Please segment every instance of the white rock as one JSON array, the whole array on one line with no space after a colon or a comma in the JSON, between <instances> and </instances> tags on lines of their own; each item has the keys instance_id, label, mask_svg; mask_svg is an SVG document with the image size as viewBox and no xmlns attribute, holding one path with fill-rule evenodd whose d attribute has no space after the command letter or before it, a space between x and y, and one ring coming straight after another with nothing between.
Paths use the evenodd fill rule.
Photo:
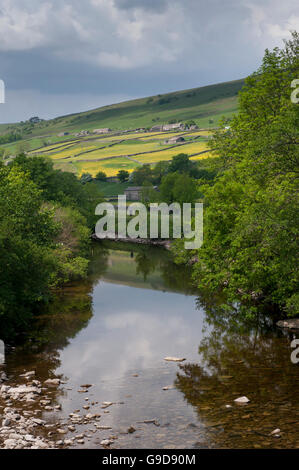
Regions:
<instances>
[{"instance_id":1,"label":"white rock","mask_svg":"<svg viewBox=\"0 0 299 470\"><path fill-rule=\"evenodd\" d=\"M113 443L113 441L108 439L103 439L105 440L102 440L100 444L104 446L108 446Z\"/></svg>"},{"instance_id":2,"label":"white rock","mask_svg":"<svg viewBox=\"0 0 299 470\"><path fill-rule=\"evenodd\" d=\"M29 371L29 372L22 374L19 376L28 378L34 376L35 376L35 371Z\"/></svg>"},{"instance_id":3,"label":"white rock","mask_svg":"<svg viewBox=\"0 0 299 470\"><path fill-rule=\"evenodd\" d=\"M36 418L33 418L32 420L35 424L42 425L46 424L46 421Z\"/></svg>"},{"instance_id":4,"label":"white rock","mask_svg":"<svg viewBox=\"0 0 299 470\"><path fill-rule=\"evenodd\" d=\"M46 385L54 386L58 386L60 384L60 380L58 379L48 379L43 383Z\"/></svg>"},{"instance_id":5,"label":"white rock","mask_svg":"<svg viewBox=\"0 0 299 470\"><path fill-rule=\"evenodd\" d=\"M4 445L6 449L10 449L15 447L17 443L14 439L7 439L4 441Z\"/></svg>"},{"instance_id":6,"label":"white rock","mask_svg":"<svg viewBox=\"0 0 299 470\"><path fill-rule=\"evenodd\" d=\"M234 402L239 403L247 403L251 401L245 396L241 396L243 397L240 397L234 400Z\"/></svg>"},{"instance_id":7,"label":"white rock","mask_svg":"<svg viewBox=\"0 0 299 470\"><path fill-rule=\"evenodd\" d=\"M28 394L26 393L39 394L41 393L41 389L37 387L31 386L22 385L18 387L11 387L8 392L11 395Z\"/></svg>"},{"instance_id":8,"label":"white rock","mask_svg":"<svg viewBox=\"0 0 299 470\"><path fill-rule=\"evenodd\" d=\"M186 360L186 358L170 357L165 357L164 359L165 361L174 362L182 362Z\"/></svg>"},{"instance_id":9,"label":"white rock","mask_svg":"<svg viewBox=\"0 0 299 470\"><path fill-rule=\"evenodd\" d=\"M274 430L269 434L273 435L278 434L282 431L278 428Z\"/></svg>"}]
</instances>

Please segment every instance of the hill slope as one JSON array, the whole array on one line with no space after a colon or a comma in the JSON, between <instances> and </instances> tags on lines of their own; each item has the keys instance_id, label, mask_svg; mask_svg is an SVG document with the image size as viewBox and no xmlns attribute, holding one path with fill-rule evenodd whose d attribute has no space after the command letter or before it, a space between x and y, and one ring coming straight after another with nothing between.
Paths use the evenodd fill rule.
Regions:
<instances>
[{"instance_id":1,"label":"hill slope","mask_svg":"<svg viewBox=\"0 0 299 470\"><path fill-rule=\"evenodd\" d=\"M222 115L228 116L237 111L237 95L243 85L244 80L238 80L208 86L148 97L102 107L86 112L64 116L32 125L27 124L5 125L0 126L1 133L13 128L18 128L29 136L48 135L62 131L74 132L84 129L89 130L101 127L109 127L115 130L133 129L139 127L150 127L156 124L179 120L185 121L190 119L195 120L200 127L206 127L209 123L209 119L214 119L215 126Z\"/></svg>"},{"instance_id":2,"label":"hill slope","mask_svg":"<svg viewBox=\"0 0 299 470\"><path fill-rule=\"evenodd\" d=\"M21 135L21 140L1 145L4 152L4 159L7 163L23 150L32 155L41 155L50 157L54 162L55 168L75 173L79 176L87 172L94 176L100 171L104 171L108 176L115 176L120 169L131 171L146 163L153 165L160 161L169 161L177 154L181 152L187 153L192 160L210 157L207 144L210 137L210 128L217 126L220 118L224 116L228 117L237 112L237 95L243 84L243 79L209 86L138 99L99 108L90 111L59 117L48 121L20 123L0 126L0 134L4 132L18 131ZM137 128L150 128L154 125L180 121L184 122L194 120L201 130L179 130L172 132L143 132L133 131ZM81 131L91 131L103 127L109 127L114 131L100 136L92 134L73 135ZM167 141L176 134L182 141L175 142ZM68 131L68 136L57 135Z\"/></svg>"}]
</instances>

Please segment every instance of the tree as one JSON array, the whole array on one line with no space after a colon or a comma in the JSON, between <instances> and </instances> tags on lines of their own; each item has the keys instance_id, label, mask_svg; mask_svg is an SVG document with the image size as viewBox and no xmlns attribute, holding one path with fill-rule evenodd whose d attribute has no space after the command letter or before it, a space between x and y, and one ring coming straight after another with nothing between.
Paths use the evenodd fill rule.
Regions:
<instances>
[{"instance_id":1,"label":"tree","mask_svg":"<svg viewBox=\"0 0 299 470\"><path fill-rule=\"evenodd\" d=\"M96 175L96 180L101 181L105 181L107 180L107 176L105 172L101 171L99 171Z\"/></svg>"},{"instance_id":2,"label":"tree","mask_svg":"<svg viewBox=\"0 0 299 470\"><path fill-rule=\"evenodd\" d=\"M0 317L0 330L3 324L8 325L17 330L24 327L30 319L51 297L51 289L71 280L86 276L87 271L90 239L90 229L95 223L94 207L102 200L97 185L92 183L83 186L74 175L53 169L52 162L41 157L26 157L20 154L9 167L0 164Z\"/></svg>"},{"instance_id":3,"label":"tree","mask_svg":"<svg viewBox=\"0 0 299 470\"><path fill-rule=\"evenodd\" d=\"M246 80L239 99L239 114L230 121L230 132L226 132L223 127L215 136L211 144L212 148L217 150L224 171L213 186L202 186L205 199L204 224L204 243L199 252L199 261L195 266L195 276L200 287L209 286L213 291L223 287L229 298L233 301L237 299L251 303L247 311L253 313L257 311L257 303L265 305L270 304L291 315L299 314L298 279L298 179L299 157L298 143L299 107L291 102L291 82L299 77L299 34L294 32L291 41L286 42L284 49L266 50L261 67Z\"/></svg>"},{"instance_id":4,"label":"tree","mask_svg":"<svg viewBox=\"0 0 299 470\"><path fill-rule=\"evenodd\" d=\"M153 178L153 172L151 168L150 164L145 164L135 169L132 176L132 181L134 184L139 186L144 184L145 182L147 183L151 183Z\"/></svg>"},{"instance_id":5,"label":"tree","mask_svg":"<svg viewBox=\"0 0 299 470\"><path fill-rule=\"evenodd\" d=\"M55 259L52 251L53 241L58 231L58 226L54 223L51 211L42 208L42 202L41 192L22 170L18 168L9 169L6 167L0 170L0 260L1 264L0 277L0 322L2 317L18 326L24 325L32 313L34 307L39 303L45 300L49 292L52 275L55 270Z\"/></svg>"},{"instance_id":6,"label":"tree","mask_svg":"<svg viewBox=\"0 0 299 470\"><path fill-rule=\"evenodd\" d=\"M83 172L80 178L80 182L83 184L85 184L92 181L92 179L93 179L91 174L86 172L84 174Z\"/></svg>"},{"instance_id":7,"label":"tree","mask_svg":"<svg viewBox=\"0 0 299 470\"><path fill-rule=\"evenodd\" d=\"M129 178L129 172L126 170L119 170L118 174L117 175L118 178L121 183L122 183L126 182Z\"/></svg>"},{"instance_id":8,"label":"tree","mask_svg":"<svg viewBox=\"0 0 299 470\"><path fill-rule=\"evenodd\" d=\"M162 177L166 175L168 171L169 167L169 162L167 161L159 161L154 167L152 171L152 181L156 184L160 184Z\"/></svg>"},{"instance_id":9,"label":"tree","mask_svg":"<svg viewBox=\"0 0 299 470\"><path fill-rule=\"evenodd\" d=\"M193 203L196 201L198 193L196 182L190 176L185 174L181 174L177 172L178 173L170 173L163 177L160 188L160 197L161 201L169 204L173 202L178 202L179 204L188 203Z\"/></svg>"},{"instance_id":10,"label":"tree","mask_svg":"<svg viewBox=\"0 0 299 470\"><path fill-rule=\"evenodd\" d=\"M181 153L173 157L168 169L168 170L171 174L171 172L189 173L193 165L191 161L189 159L188 155L183 153Z\"/></svg>"}]
</instances>

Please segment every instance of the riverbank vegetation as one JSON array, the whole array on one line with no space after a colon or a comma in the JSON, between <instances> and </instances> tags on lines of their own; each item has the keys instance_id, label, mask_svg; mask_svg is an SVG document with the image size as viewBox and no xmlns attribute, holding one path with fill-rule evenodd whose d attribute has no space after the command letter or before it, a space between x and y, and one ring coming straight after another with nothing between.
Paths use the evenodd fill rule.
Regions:
<instances>
[{"instance_id":1,"label":"riverbank vegetation","mask_svg":"<svg viewBox=\"0 0 299 470\"><path fill-rule=\"evenodd\" d=\"M194 265L194 278L198 287L208 287L213 291L223 289L230 300L251 301L246 313L256 313L261 304L274 306L281 312L294 316L299 314L298 275L298 219L298 175L299 159L298 149L299 105L291 101L292 81L299 78L299 34L294 32L291 41L286 42L283 49L266 50L261 67L245 81L245 85L239 95L239 113L230 121L228 130L225 121L211 142L211 149L217 149L218 159L218 174L211 184L200 185L200 191L204 196L204 243L198 253L185 252L179 242L174 250L178 262L185 262L196 254L197 261Z\"/></svg>"},{"instance_id":2,"label":"riverbank vegetation","mask_svg":"<svg viewBox=\"0 0 299 470\"><path fill-rule=\"evenodd\" d=\"M74 175L53 169L53 164L49 159L38 157L27 157L20 155L8 166L0 166L0 258L1 262L0 275L0 324L10 325L14 329L21 329L30 319L51 297L51 291L72 280L84 277L87 272L90 234L95 222L93 213L95 205L102 200L96 184L82 185Z\"/></svg>"}]
</instances>

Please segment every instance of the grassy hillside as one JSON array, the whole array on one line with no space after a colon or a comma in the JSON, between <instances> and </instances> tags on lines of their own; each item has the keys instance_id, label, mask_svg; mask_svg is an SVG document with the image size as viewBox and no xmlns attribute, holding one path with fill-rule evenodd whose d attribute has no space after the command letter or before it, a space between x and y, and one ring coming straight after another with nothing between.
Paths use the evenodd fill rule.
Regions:
<instances>
[{"instance_id":1,"label":"grassy hillside","mask_svg":"<svg viewBox=\"0 0 299 470\"><path fill-rule=\"evenodd\" d=\"M167 132L132 132L124 134L119 133L116 135L112 133L108 136L85 136L80 139L74 139L64 143L52 144L28 153L32 155L41 155L50 157L54 162L55 168L75 173L79 176L83 173L89 172L94 177L100 170L105 172L107 176L115 176L121 168L130 172L142 165L146 163L155 164L160 161L170 161L174 155L182 152L188 154L192 159L205 158L211 153L208 151L207 142L210 137L210 131L193 130L195 131L185 130L187 131ZM169 143L168 137L178 136L184 139L182 142L173 143Z\"/></svg>"},{"instance_id":2,"label":"grassy hillside","mask_svg":"<svg viewBox=\"0 0 299 470\"><path fill-rule=\"evenodd\" d=\"M130 171L145 163L154 164L160 161L169 161L175 155L181 152L187 153L192 159L207 158L207 142L210 132L209 128L215 127L223 116L228 117L237 112L237 95L243 84L242 80L213 85L144 98L107 106L82 113L74 114L36 123L27 122L0 126L0 135L12 131L21 134L22 139L15 142L1 145L7 161L22 150L32 155L48 156L54 160L56 169L73 172L79 176L83 173L88 172L95 176L100 169L110 176L116 175L121 168ZM135 132L131 130L142 127L148 129L155 125L184 121L194 120L200 129L199 131L155 132ZM84 130L90 131L102 127L109 127L113 131L107 135L89 135L75 136L74 134ZM184 136L184 143L168 144L166 140L174 135ZM69 132L68 136L57 136L62 132Z\"/></svg>"},{"instance_id":3,"label":"grassy hillside","mask_svg":"<svg viewBox=\"0 0 299 470\"><path fill-rule=\"evenodd\" d=\"M166 123L172 120L185 120L194 119L200 127L208 127L209 119L213 118L216 125L221 115L229 116L237 110L237 95L243 84L243 80L237 80L213 85L144 98L106 106L89 111L60 117L33 125L28 125L28 123L12 125L0 125L0 134L10 129L19 129L28 132L28 136L49 135L63 131L74 132L84 129L89 130L100 127L109 127L116 130L132 129L138 127L150 127L155 124Z\"/></svg>"}]
</instances>

